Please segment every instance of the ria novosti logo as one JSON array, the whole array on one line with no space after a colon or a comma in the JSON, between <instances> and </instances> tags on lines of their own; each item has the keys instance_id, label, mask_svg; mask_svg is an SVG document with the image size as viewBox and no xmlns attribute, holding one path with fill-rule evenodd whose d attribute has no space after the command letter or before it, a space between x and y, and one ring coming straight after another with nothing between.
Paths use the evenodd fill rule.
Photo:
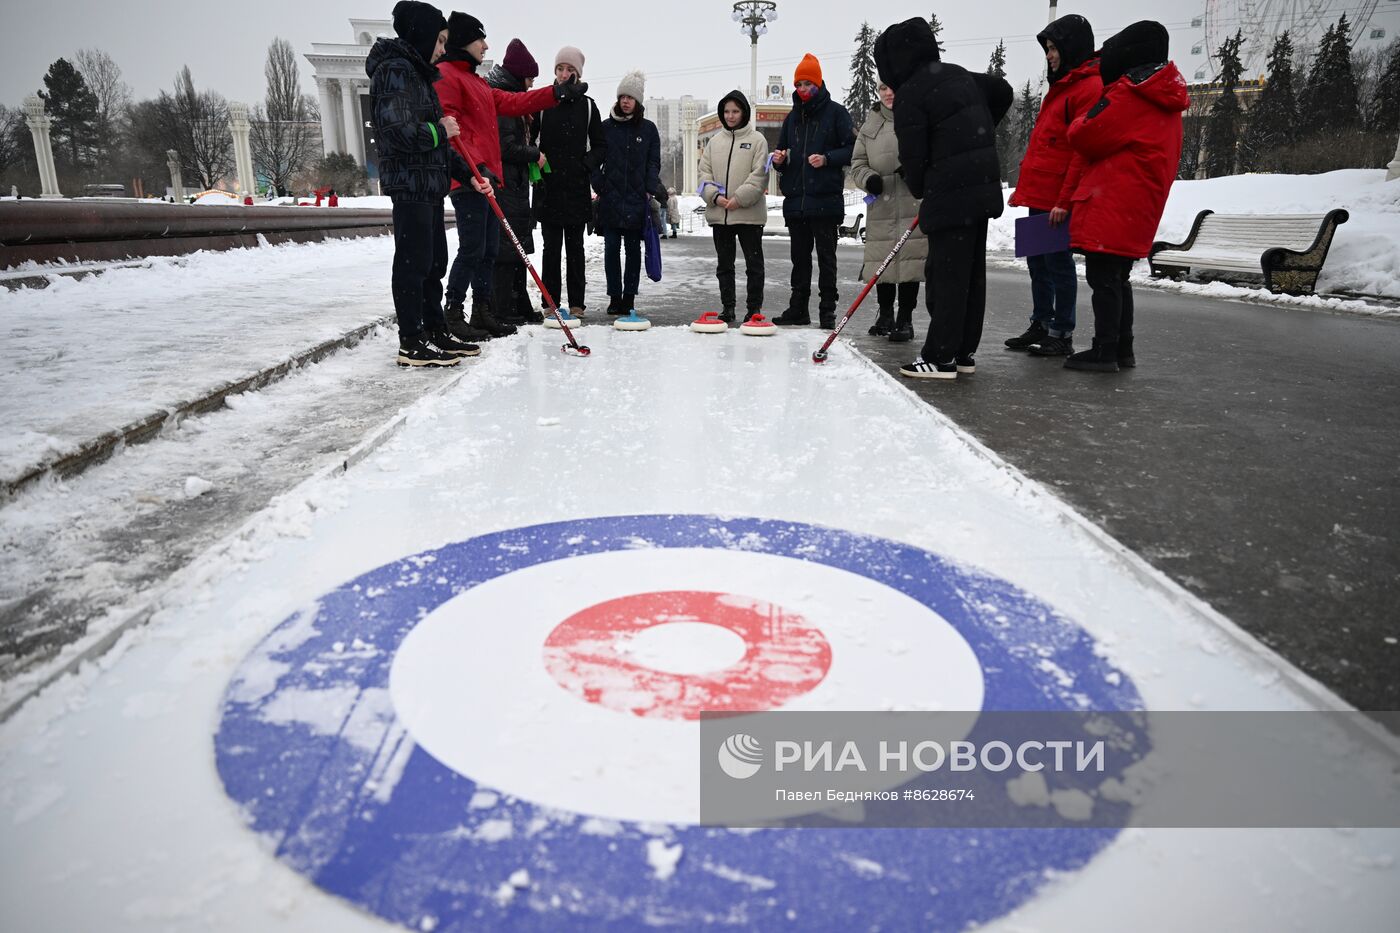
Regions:
<instances>
[{"instance_id":1,"label":"ria novosti logo","mask_svg":"<svg viewBox=\"0 0 1400 933\"><path fill-rule=\"evenodd\" d=\"M723 771L732 778L743 780L751 777L760 770L763 760L763 751L761 743L751 735L740 733L730 736L721 746L718 752L718 761Z\"/></svg>"}]
</instances>

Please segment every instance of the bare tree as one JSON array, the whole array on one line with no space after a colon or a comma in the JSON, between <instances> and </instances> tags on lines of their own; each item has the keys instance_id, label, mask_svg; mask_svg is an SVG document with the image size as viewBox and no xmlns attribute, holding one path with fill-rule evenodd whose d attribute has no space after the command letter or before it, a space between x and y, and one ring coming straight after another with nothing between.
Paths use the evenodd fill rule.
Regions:
<instances>
[{"instance_id":1,"label":"bare tree","mask_svg":"<svg viewBox=\"0 0 1400 933\"><path fill-rule=\"evenodd\" d=\"M22 111L0 104L0 172L20 163L24 157L22 146L23 138L20 133L23 129L27 134L27 128L24 124ZM0 193L8 194L7 190Z\"/></svg>"},{"instance_id":2,"label":"bare tree","mask_svg":"<svg viewBox=\"0 0 1400 933\"><path fill-rule=\"evenodd\" d=\"M316 139L313 127L320 117L314 99L302 92L296 55L290 43L280 37L274 39L268 49L265 71L267 82L265 104L253 108L250 146L255 166L278 189L288 189L292 178L313 159Z\"/></svg>"},{"instance_id":3,"label":"bare tree","mask_svg":"<svg viewBox=\"0 0 1400 933\"><path fill-rule=\"evenodd\" d=\"M189 67L185 66L177 77L173 95L162 91L158 100L160 132L166 148L177 150L183 168L198 179L203 188L211 188L234 170L233 144L229 121L229 108L225 97L213 91L198 92L194 87Z\"/></svg>"},{"instance_id":4,"label":"bare tree","mask_svg":"<svg viewBox=\"0 0 1400 933\"><path fill-rule=\"evenodd\" d=\"M98 153L100 162L107 162L117 144L119 123L131 101L131 87L124 82L121 69L107 53L100 49L82 49L75 55L75 66L97 99L98 109L95 128L96 138L94 147Z\"/></svg>"}]
</instances>

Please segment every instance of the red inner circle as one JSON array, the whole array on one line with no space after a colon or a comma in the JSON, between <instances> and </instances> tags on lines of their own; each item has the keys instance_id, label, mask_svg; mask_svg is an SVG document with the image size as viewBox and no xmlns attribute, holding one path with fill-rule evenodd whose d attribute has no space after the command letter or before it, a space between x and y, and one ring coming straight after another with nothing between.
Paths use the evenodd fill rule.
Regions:
<instances>
[{"instance_id":1,"label":"red inner circle","mask_svg":"<svg viewBox=\"0 0 1400 933\"><path fill-rule=\"evenodd\" d=\"M825 678L831 663L831 647L822 634L799 615L767 601L740 595L699 591L658 591L613 599L593 605L563 620L546 639L543 652L546 668L563 688L591 703L646 718L699 719L702 711L761 711L776 708L810 691ZM678 622L707 623L727 628L745 641L745 655L731 667L699 674L680 674L642 666L621 650L633 637L655 626Z\"/></svg>"}]
</instances>

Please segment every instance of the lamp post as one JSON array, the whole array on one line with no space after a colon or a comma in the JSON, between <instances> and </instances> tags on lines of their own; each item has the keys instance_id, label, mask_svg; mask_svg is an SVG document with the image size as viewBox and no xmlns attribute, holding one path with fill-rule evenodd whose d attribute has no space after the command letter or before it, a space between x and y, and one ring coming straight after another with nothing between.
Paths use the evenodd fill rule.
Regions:
<instances>
[{"instance_id":1,"label":"lamp post","mask_svg":"<svg viewBox=\"0 0 1400 933\"><path fill-rule=\"evenodd\" d=\"M758 102L757 85L758 39L768 32L768 24L777 20L776 3L771 0L741 0L733 4L732 20L740 24L740 33L749 37L751 41L751 104L756 106Z\"/></svg>"},{"instance_id":2,"label":"lamp post","mask_svg":"<svg viewBox=\"0 0 1400 933\"><path fill-rule=\"evenodd\" d=\"M1049 22L1052 23L1057 19L1057 12L1058 0L1050 0L1049 5Z\"/></svg>"}]
</instances>

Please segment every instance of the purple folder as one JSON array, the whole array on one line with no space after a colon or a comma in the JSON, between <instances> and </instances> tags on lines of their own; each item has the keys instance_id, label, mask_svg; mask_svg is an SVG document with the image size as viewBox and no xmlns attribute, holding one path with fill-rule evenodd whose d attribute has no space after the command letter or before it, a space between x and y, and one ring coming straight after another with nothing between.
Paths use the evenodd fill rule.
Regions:
<instances>
[{"instance_id":1,"label":"purple folder","mask_svg":"<svg viewBox=\"0 0 1400 933\"><path fill-rule=\"evenodd\" d=\"M1019 258L1037 256L1070 250L1069 223L1068 219L1057 227L1052 227L1049 222L1049 213L1033 215L1017 219L1015 223L1015 256Z\"/></svg>"}]
</instances>

